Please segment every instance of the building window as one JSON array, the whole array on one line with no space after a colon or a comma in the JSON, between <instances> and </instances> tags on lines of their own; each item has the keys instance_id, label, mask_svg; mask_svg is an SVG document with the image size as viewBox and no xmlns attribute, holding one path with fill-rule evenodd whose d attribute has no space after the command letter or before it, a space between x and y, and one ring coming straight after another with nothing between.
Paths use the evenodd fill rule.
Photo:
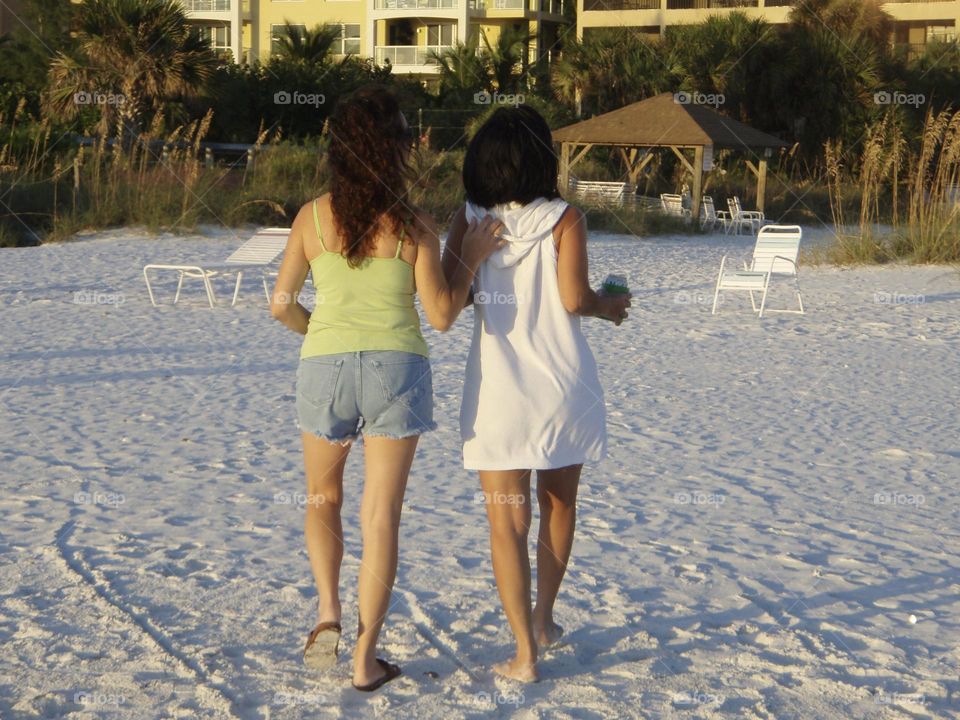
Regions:
<instances>
[{"instance_id":1,"label":"building window","mask_svg":"<svg viewBox=\"0 0 960 720\"><path fill-rule=\"evenodd\" d=\"M453 44L453 34L454 28L453 24L429 24L427 27L427 46L449 46Z\"/></svg>"},{"instance_id":2,"label":"building window","mask_svg":"<svg viewBox=\"0 0 960 720\"><path fill-rule=\"evenodd\" d=\"M287 25L283 24L271 24L271 54L275 54L279 52L281 47L280 43L281 39L288 36L287 29ZM306 36L306 25L295 24L291 26L292 30L298 34L301 39Z\"/></svg>"},{"instance_id":3,"label":"building window","mask_svg":"<svg viewBox=\"0 0 960 720\"><path fill-rule=\"evenodd\" d=\"M341 24L341 33L340 38L334 46L334 54L343 55L356 54L360 53L360 24Z\"/></svg>"},{"instance_id":4,"label":"building window","mask_svg":"<svg viewBox=\"0 0 960 720\"><path fill-rule=\"evenodd\" d=\"M952 25L928 25L926 38L927 42L949 42L955 40L955 27Z\"/></svg>"},{"instance_id":5,"label":"building window","mask_svg":"<svg viewBox=\"0 0 960 720\"><path fill-rule=\"evenodd\" d=\"M230 49L230 25L201 25L196 27L198 37L207 42L214 51L218 52Z\"/></svg>"}]
</instances>

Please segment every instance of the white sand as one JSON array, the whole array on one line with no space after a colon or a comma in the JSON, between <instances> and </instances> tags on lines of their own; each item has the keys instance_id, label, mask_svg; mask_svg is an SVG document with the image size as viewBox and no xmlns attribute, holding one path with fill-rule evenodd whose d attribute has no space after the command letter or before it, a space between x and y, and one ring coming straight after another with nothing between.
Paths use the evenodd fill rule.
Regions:
<instances>
[{"instance_id":1,"label":"white sand","mask_svg":"<svg viewBox=\"0 0 960 720\"><path fill-rule=\"evenodd\" d=\"M715 273L723 252L748 253L749 239L594 237L590 258L597 284L608 271L626 272L635 290L635 314L623 328L585 320L606 390L612 452L603 465L585 470L575 555L557 609L570 643L542 661L543 682L524 688L492 679L490 663L508 656L510 639L495 592L476 477L461 469L456 419L472 310L446 336L426 331L433 354L439 431L423 439L406 498L396 601L383 638L383 653L404 667L405 677L368 698L348 687L360 539L356 519L361 484L359 452L347 470L344 655L330 676L314 676L299 663L299 651L314 618L314 590L302 541L301 510L274 497L302 492L301 456L292 411L298 338L270 319L252 279L238 307L206 308L199 283L188 287L180 307L151 308L139 272L146 260L225 256L237 241L224 231L193 238L149 237L140 231L113 231L71 244L0 251L0 433L0 515L0 717L249 718L351 717L454 718L498 715L522 718L943 718L960 716L959 426L960 277L946 267L803 268L807 316L752 316L746 297L729 295L718 317L708 312ZM97 304L75 304L77 292L100 293ZM771 298L772 306L792 301L786 291ZM172 282L159 293L169 304Z\"/></svg>"}]
</instances>

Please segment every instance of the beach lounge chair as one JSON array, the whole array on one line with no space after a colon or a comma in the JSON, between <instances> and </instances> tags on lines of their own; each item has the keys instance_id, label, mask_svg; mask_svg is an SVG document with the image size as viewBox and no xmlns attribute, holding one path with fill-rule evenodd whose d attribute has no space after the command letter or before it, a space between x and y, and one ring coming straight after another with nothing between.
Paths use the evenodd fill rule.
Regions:
<instances>
[{"instance_id":1,"label":"beach lounge chair","mask_svg":"<svg viewBox=\"0 0 960 720\"><path fill-rule=\"evenodd\" d=\"M701 204L701 229L705 229L713 230L720 226L726 233L730 216L728 211L716 211L713 197L704 195Z\"/></svg>"},{"instance_id":2,"label":"beach lounge chair","mask_svg":"<svg viewBox=\"0 0 960 720\"><path fill-rule=\"evenodd\" d=\"M767 222L763 212L759 211L743 211L739 197L735 196L728 199L729 221L727 228L727 233L735 229L739 236L741 228L746 228L750 233L755 235Z\"/></svg>"},{"instance_id":3,"label":"beach lounge chair","mask_svg":"<svg viewBox=\"0 0 960 720\"><path fill-rule=\"evenodd\" d=\"M152 306L157 305L150 281L149 271L177 271L179 275L174 304L178 302L184 278L197 278L203 281L208 301L211 308L215 306L216 300L210 278L226 275L235 274L236 278L231 306L235 305L241 286L241 282L245 272L260 270L263 287L268 303L270 299L266 268L284 251L290 230L286 228L267 228L259 231L222 262L216 263L174 264L161 264L151 263L144 266L143 273Z\"/></svg>"},{"instance_id":4,"label":"beach lounge chair","mask_svg":"<svg viewBox=\"0 0 960 720\"><path fill-rule=\"evenodd\" d=\"M589 181L573 179L570 184L578 199L589 204L612 206L622 206L628 192L633 192L633 188L624 182L598 181Z\"/></svg>"},{"instance_id":5,"label":"beach lounge chair","mask_svg":"<svg viewBox=\"0 0 960 720\"><path fill-rule=\"evenodd\" d=\"M683 197L678 194L663 193L660 196L662 210L665 214L680 217L690 217L690 210L683 207Z\"/></svg>"},{"instance_id":6,"label":"beach lounge chair","mask_svg":"<svg viewBox=\"0 0 960 720\"><path fill-rule=\"evenodd\" d=\"M793 278L796 288L799 305L799 310L768 310L768 312L785 312L803 314L804 310L798 278L797 263L802 233L800 226L794 225L767 225L759 230L751 264L744 263L744 270L732 270L726 268L726 254L722 260L713 302L712 314L716 314L718 296L721 291L729 290L749 292L753 309L762 318L765 311L767 294L771 279L776 276ZM761 293L760 305L758 309L753 292Z\"/></svg>"}]
</instances>

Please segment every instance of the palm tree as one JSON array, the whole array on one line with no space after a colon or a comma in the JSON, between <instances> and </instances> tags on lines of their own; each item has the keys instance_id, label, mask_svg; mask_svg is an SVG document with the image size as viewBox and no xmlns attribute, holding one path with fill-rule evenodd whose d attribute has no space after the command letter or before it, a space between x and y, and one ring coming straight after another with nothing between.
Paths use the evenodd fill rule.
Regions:
<instances>
[{"instance_id":1,"label":"palm tree","mask_svg":"<svg viewBox=\"0 0 960 720\"><path fill-rule=\"evenodd\" d=\"M191 31L186 21L183 5L177 0L87 0L80 8L77 49L75 53L58 52L52 60L49 71L50 86L46 98L47 111L69 118L75 117L82 106L77 97L87 97L94 100L101 111L101 132L118 119L128 133L138 133L146 112L160 110L171 98L194 94L211 74L218 61L208 44Z\"/></svg>"},{"instance_id":2,"label":"palm tree","mask_svg":"<svg viewBox=\"0 0 960 720\"><path fill-rule=\"evenodd\" d=\"M790 11L789 20L792 25L804 27L809 30L825 28L837 34L841 39L849 37L865 37L878 52L883 53L888 51L895 21L883 8L883 2L879 0L799 0Z\"/></svg>"},{"instance_id":3,"label":"palm tree","mask_svg":"<svg viewBox=\"0 0 960 720\"><path fill-rule=\"evenodd\" d=\"M451 96L463 98L478 91L489 89L489 82L484 61L478 54L475 42L458 42L438 53L432 49L429 54L429 60L439 65L441 97Z\"/></svg>"},{"instance_id":4,"label":"palm tree","mask_svg":"<svg viewBox=\"0 0 960 720\"><path fill-rule=\"evenodd\" d=\"M648 40L637 31L630 28L591 34L581 42L575 41L566 43L562 56L553 66L551 82L555 95L562 101L574 105L579 102L578 115L606 112L667 90L672 86L676 71L672 64L672 59L661 42Z\"/></svg>"},{"instance_id":5,"label":"palm tree","mask_svg":"<svg viewBox=\"0 0 960 720\"><path fill-rule=\"evenodd\" d=\"M481 36L484 46L482 55L492 80L499 92L504 93L515 92L525 64L527 60L527 49L531 41L535 39L535 35L521 28L503 27L497 37L495 42L491 43L486 32L481 29Z\"/></svg>"},{"instance_id":6,"label":"palm tree","mask_svg":"<svg viewBox=\"0 0 960 720\"><path fill-rule=\"evenodd\" d=\"M301 32L298 26L286 22L279 38L277 52L281 57L292 60L315 64L325 64L333 53L334 44L341 38L341 30L339 25L325 24L320 24Z\"/></svg>"},{"instance_id":7,"label":"palm tree","mask_svg":"<svg viewBox=\"0 0 960 720\"><path fill-rule=\"evenodd\" d=\"M778 98L775 107L781 118L780 126L791 131L804 153L811 157L819 155L827 139L843 139L845 147L852 149L861 141L863 128L878 107L874 102L874 93L881 88L877 53L872 41L864 36L840 36L830 29L821 26L810 29L796 28L789 30L784 40L783 58L777 72L772 75L771 98Z\"/></svg>"},{"instance_id":8,"label":"palm tree","mask_svg":"<svg viewBox=\"0 0 960 720\"><path fill-rule=\"evenodd\" d=\"M768 98L757 92L758 84L763 82L777 64L778 36L774 28L762 19L752 19L742 12L734 12L726 16L712 16L701 24L671 28L667 35L667 51L681 79L681 85L686 89L723 96L723 108L725 112L745 122L755 122L758 108L751 100L758 97L768 104Z\"/></svg>"}]
</instances>

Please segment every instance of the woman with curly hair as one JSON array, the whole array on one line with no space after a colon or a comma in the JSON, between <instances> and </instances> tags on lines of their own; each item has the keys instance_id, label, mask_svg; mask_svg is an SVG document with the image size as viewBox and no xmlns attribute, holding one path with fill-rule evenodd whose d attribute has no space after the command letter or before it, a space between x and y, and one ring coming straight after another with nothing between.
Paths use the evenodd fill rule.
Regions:
<instances>
[{"instance_id":1,"label":"woman with curly hair","mask_svg":"<svg viewBox=\"0 0 960 720\"><path fill-rule=\"evenodd\" d=\"M352 683L360 691L372 691L400 675L400 667L375 656L377 640L387 612L398 561L398 530L404 492L420 434L434 429L431 367L413 296L417 293L429 323L442 332L450 327L463 307L479 264L500 245L501 223L491 219L471 224L464 238L461 266L446 279L441 265L440 244L436 221L409 201L408 160L413 138L395 97L384 87L366 86L339 103L329 123L331 190L303 207L293 223L271 302L272 316L304 337L297 377L296 408L303 443L307 491L305 539L319 598L318 623L309 635L303 656L306 665L323 670L335 665L341 632L339 578L343 549L341 510L344 468L354 440L364 437L365 481L360 513L363 547L358 583L359 622ZM318 296L312 314L296 298L311 270Z\"/></svg>"}]
</instances>

